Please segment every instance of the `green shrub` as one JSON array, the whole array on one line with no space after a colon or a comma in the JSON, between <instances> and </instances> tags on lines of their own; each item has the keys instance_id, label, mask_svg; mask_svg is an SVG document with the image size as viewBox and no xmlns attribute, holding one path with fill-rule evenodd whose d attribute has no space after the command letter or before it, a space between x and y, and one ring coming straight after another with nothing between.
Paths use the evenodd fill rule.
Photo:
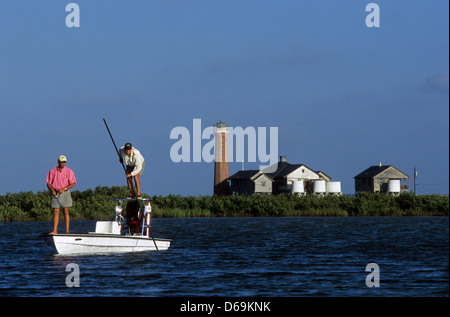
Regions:
<instances>
[{"instance_id":1,"label":"green shrub","mask_svg":"<svg viewBox=\"0 0 450 317\"><path fill-rule=\"evenodd\" d=\"M424 215L449 216L449 195L415 195L409 192L398 196L393 196L382 194L362 193L357 196L300 196L288 194L274 195L197 196L188 196L184 197L179 195L155 196L151 197L144 194L143 196L152 199L152 217L207 217L214 216L218 217L271 216L417 216ZM10 193L0 196L0 222L15 221L47 221L52 219L52 213L49 205L50 199L49 191L41 191L36 193L30 192ZM113 217L115 203L112 198L126 197L129 193L127 186L120 186L106 187L98 186L94 190L72 191L73 205L70 209L71 219L109 219Z\"/></svg>"}]
</instances>

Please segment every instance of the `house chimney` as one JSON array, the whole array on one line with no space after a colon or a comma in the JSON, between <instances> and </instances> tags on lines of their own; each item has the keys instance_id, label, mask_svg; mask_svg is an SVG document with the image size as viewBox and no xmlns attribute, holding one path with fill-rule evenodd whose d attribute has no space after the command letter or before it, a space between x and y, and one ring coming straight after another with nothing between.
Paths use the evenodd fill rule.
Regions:
<instances>
[{"instance_id":1,"label":"house chimney","mask_svg":"<svg viewBox=\"0 0 450 317\"><path fill-rule=\"evenodd\" d=\"M286 162L286 156L280 156L280 163Z\"/></svg>"},{"instance_id":2,"label":"house chimney","mask_svg":"<svg viewBox=\"0 0 450 317\"><path fill-rule=\"evenodd\" d=\"M229 177L229 173L227 143L227 134L229 133L228 124L221 121L214 125L215 143L215 153L214 176L214 194L221 195L229 194L230 190L229 185L227 179Z\"/></svg>"}]
</instances>

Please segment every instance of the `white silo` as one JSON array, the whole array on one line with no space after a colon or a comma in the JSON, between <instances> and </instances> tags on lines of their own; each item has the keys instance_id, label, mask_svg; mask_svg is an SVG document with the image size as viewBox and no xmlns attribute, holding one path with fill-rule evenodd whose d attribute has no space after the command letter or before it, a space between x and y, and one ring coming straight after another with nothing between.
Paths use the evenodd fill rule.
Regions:
<instances>
[{"instance_id":1,"label":"white silo","mask_svg":"<svg viewBox=\"0 0 450 317\"><path fill-rule=\"evenodd\" d=\"M393 194L395 195L400 194L401 189L400 184L400 180L389 180L388 183L388 194Z\"/></svg>"},{"instance_id":2,"label":"white silo","mask_svg":"<svg viewBox=\"0 0 450 317\"><path fill-rule=\"evenodd\" d=\"M338 195L342 194L341 189L341 182L337 181L333 181L335 182L328 182L327 185L327 193L331 195Z\"/></svg>"},{"instance_id":3,"label":"white silo","mask_svg":"<svg viewBox=\"0 0 450 317\"><path fill-rule=\"evenodd\" d=\"M313 188L313 193L317 195L322 195L326 193L326 184L325 180L316 180L318 181L314 181Z\"/></svg>"},{"instance_id":4,"label":"white silo","mask_svg":"<svg viewBox=\"0 0 450 317\"><path fill-rule=\"evenodd\" d=\"M292 193L294 194L301 195L305 195L304 186L304 182L299 180L294 180L292 186Z\"/></svg>"}]
</instances>

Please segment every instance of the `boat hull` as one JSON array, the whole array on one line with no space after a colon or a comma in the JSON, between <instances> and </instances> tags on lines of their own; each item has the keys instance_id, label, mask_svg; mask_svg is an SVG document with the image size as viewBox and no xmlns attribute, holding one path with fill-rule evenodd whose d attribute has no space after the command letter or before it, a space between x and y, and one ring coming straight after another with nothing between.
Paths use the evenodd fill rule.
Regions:
<instances>
[{"instance_id":1,"label":"boat hull","mask_svg":"<svg viewBox=\"0 0 450 317\"><path fill-rule=\"evenodd\" d=\"M171 240L157 238L153 239L145 236L126 236L114 234L102 234L91 233L87 234L67 234L43 235L48 245L54 248L58 254L81 254L104 253L133 252L138 252L160 250L167 250L170 246Z\"/></svg>"}]
</instances>

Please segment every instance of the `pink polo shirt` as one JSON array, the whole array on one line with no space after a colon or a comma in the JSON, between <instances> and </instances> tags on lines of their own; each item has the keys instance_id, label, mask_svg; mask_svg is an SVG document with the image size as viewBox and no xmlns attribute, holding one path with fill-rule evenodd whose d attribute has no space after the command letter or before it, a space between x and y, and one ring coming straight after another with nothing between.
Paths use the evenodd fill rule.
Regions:
<instances>
[{"instance_id":1,"label":"pink polo shirt","mask_svg":"<svg viewBox=\"0 0 450 317\"><path fill-rule=\"evenodd\" d=\"M48 174L46 179L47 183L51 184L53 188L57 191L66 187L70 184L75 183L76 183L76 180L74 172L69 168L65 167L60 171L59 172L58 167L54 167L56 168L51 169Z\"/></svg>"}]
</instances>

